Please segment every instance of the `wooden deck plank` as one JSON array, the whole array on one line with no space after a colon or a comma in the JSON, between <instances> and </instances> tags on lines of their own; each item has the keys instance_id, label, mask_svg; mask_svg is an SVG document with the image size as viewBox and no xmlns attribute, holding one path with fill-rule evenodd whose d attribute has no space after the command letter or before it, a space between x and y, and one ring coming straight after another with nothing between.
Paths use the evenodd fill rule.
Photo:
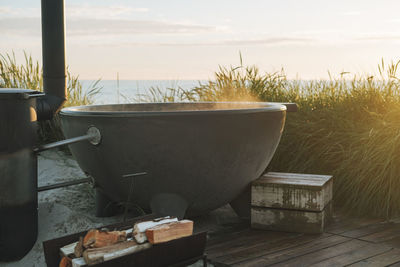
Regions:
<instances>
[{"instance_id":1,"label":"wooden deck plank","mask_svg":"<svg viewBox=\"0 0 400 267\"><path fill-rule=\"evenodd\" d=\"M244 250L252 249L262 244L267 244L276 241L284 240L292 238L298 238L303 239L304 234L292 233L275 232L267 231L253 231L259 234L258 235L244 236L241 238L236 239L231 242L227 242L220 244L223 247L215 245L215 246L211 248L207 248L206 251L208 258L213 259L221 256L230 254ZM261 233L264 232L264 234Z\"/></svg>"},{"instance_id":2,"label":"wooden deck plank","mask_svg":"<svg viewBox=\"0 0 400 267\"><path fill-rule=\"evenodd\" d=\"M381 231L373 233L369 235L364 236L360 239L376 243L383 242L400 236L400 224L388 224L386 228L381 229Z\"/></svg>"},{"instance_id":3,"label":"wooden deck plank","mask_svg":"<svg viewBox=\"0 0 400 267\"><path fill-rule=\"evenodd\" d=\"M229 244L236 242L238 242L243 239L251 239L257 237L261 238L265 237L266 238L270 236L270 235L274 235L275 232L269 231L254 230L249 228L247 230L242 232L236 233L231 233L220 236L216 239L209 238L207 249L211 250L216 249L220 247L224 247Z\"/></svg>"},{"instance_id":4,"label":"wooden deck plank","mask_svg":"<svg viewBox=\"0 0 400 267\"><path fill-rule=\"evenodd\" d=\"M356 249L364 247L371 244L365 241L355 240L351 240L334 246L330 246L298 257L282 262L277 263L270 266L308 266L339 255L349 252Z\"/></svg>"},{"instance_id":5,"label":"wooden deck plank","mask_svg":"<svg viewBox=\"0 0 400 267\"><path fill-rule=\"evenodd\" d=\"M339 244L347 243L351 241L351 239L345 237L333 235L325 238L317 239L307 243L303 244L294 244L286 249L280 249L275 252L271 251L264 251L264 255L260 257L254 258L239 262L232 265L239 266L257 266L260 264L265 266L268 265L280 264L283 262L289 261L320 250L326 248L332 247Z\"/></svg>"},{"instance_id":6,"label":"wooden deck plank","mask_svg":"<svg viewBox=\"0 0 400 267\"><path fill-rule=\"evenodd\" d=\"M314 235L268 231L250 229L218 232L214 235L210 235L210 239L207 245L206 251L209 260L217 266L308 266L313 264L319 266L340 266L352 264L356 266L385 266L393 264L400 267L400 221L387 222L378 218L351 218L340 213L327 228L325 233L320 235Z\"/></svg>"},{"instance_id":7,"label":"wooden deck plank","mask_svg":"<svg viewBox=\"0 0 400 267\"><path fill-rule=\"evenodd\" d=\"M381 222L379 223L366 225L356 229L344 232L339 235L342 235L348 237L356 238L360 238L378 233L383 231L394 226L393 225L392 223Z\"/></svg>"},{"instance_id":8,"label":"wooden deck plank","mask_svg":"<svg viewBox=\"0 0 400 267\"><path fill-rule=\"evenodd\" d=\"M399 248L400 250L400 236L397 236L391 239L386 240L382 242L381 243L394 248Z\"/></svg>"},{"instance_id":9,"label":"wooden deck plank","mask_svg":"<svg viewBox=\"0 0 400 267\"><path fill-rule=\"evenodd\" d=\"M207 247L212 247L221 244L225 242L230 242L228 241L233 240L241 237L248 234L252 230L248 227L247 229L239 231L231 232L227 232L220 234L221 233L215 234L209 234L209 239L207 242Z\"/></svg>"},{"instance_id":10,"label":"wooden deck plank","mask_svg":"<svg viewBox=\"0 0 400 267\"><path fill-rule=\"evenodd\" d=\"M337 256L324 260L310 266L318 267L345 266L373 256L381 254L387 252L391 250L391 248L383 245L377 244L369 244L364 247L359 248Z\"/></svg>"},{"instance_id":11,"label":"wooden deck plank","mask_svg":"<svg viewBox=\"0 0 400 267\"><path fill-rule=\"evenodd\" d=\"M385 221L383 220L385 219L373 218L346 218L346 217L342 215L343 216L335 216L332 220L330 224L325 228L325 232L326 232L334 234L341 234L345 232L348 232L353 231L371 224L377 224Z\"/></svg>"},{"instance_id":12,"label":"wooden deck plank","mask_svg":"<svg viewBox=\"0 0 400 267\"><path fill-rule=\"evenodd\" d=\"M251 259L274 253L280 255L280 251L290 251L295 250L304 246L309 247L311 246L307 244L313 243L311 244L318 243L320 247L322 243L335 242L335 240L340 239L343 243L346 239L342 237L327 240L325 239L332 235L326 234L319 235L321 236L309 235L301 236L292 238L288 238L280 240L273 242L266 243L255 246L250 247L246 249L231 253L229 251L221 257L215 258L215 262L220 262L226 264L232 264L239 263L243 261L247 261L249 258Z\"/></svg>"},{"instance_id":13,"label":"wooden deck plank","mask_svg":"<svg viewBox=\"0 0 400 267\"><path fill-rule=\"evenodd\" d=\"M384 253L364 259L353 264L349 265L349 266L354 267L375 266L385 266L399 262L400 262L400 249L398 249L394 248Z\"/></svg>"}]
</instances>

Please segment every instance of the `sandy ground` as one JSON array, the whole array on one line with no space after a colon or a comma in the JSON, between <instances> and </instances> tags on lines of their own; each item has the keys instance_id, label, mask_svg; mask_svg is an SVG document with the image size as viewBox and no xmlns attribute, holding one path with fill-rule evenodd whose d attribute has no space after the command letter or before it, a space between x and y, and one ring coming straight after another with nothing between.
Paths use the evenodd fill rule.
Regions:
<instances>
[{"instance_id":1,"label":"sandy ground","mask_svg":"<svg viewBox=\"0 0 400 267\"><path fill-rule=\"evenodd\" d=\"M42 192L38 192L39 226L38 239L31 251L20 261L4 263L0 262L0 266L14 267L17 266L46 266L45 263L42 244L43 241L86 230L91 228L122 221L122 215L105 218L101 218L95 217L94 189L88 184L81 184ZM85 177L74 159L70 156L60 151L47 151L41 153L38 159L38 182L39 186L63 182ZM229 206L225 206L202 217L195 218L195 230L205 230L212 234L218 234L229 228L241 223L233 211ZM195 265L201 266L200 263Z\"/></svg>"}]
</instances>

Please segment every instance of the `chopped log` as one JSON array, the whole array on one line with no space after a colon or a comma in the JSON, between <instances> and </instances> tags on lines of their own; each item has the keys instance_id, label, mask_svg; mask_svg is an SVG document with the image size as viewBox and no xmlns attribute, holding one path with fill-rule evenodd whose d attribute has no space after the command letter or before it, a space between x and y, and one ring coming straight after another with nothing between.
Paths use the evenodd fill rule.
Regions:
<instances>
[{"instance_id":1,"label":"chopped log","mask_svg":"<svg viewBox=\"0 0 400 267\"><path fill-rule=\"evenodd\" d=\"M78 258L72 259L72 267L82 267L87 266L86 262L83 257Z\"/></svg>"},{"instance_id":2,"label":"chopped log","mask_svg":"<svg viewBox=\"0 0 400 267\"><path fill-rule=\"evenodd\" d=\"M121 230L126 233L126 237L129 238L127 237L132 237L133 229L134 228L130 228L126 230Z\"/></svg>"},{"instance_id":3,"label":"chopped log","mask_svg":"<svg viewBox=\"0 0 400 267\"><path fill-rule=\"evenodd\" d=\"M116 258L128 255L129 254L143 250L151 247L151 245L150 243L147 243L143 244L139 244L135 246L120 250L110 253L105 254L103 257L104 261L107 261ZM133 242L135 242L134 240Z\"/></svg>"},{"instance_id":4,"label":"chopped log","mask_svg":"<svg viewBox=\"0 0 400 267\"><path fill-rule=\"evenodd\" d=\"M148 243L139 245L134 241L124 241L110 246L98 248L90 248L85 250L83 254L85 261L88 265L92 265L96 264L119 257L127 255L144 249L148 248L152 245Z\"/></svg>"},{"instance_id":5,"label":"chopped log","mask_svg":"<svg viewBox=\"0 0 400 267\"><path fill-rule=\"evenodd\" d=\"M76 245L79 242L76 242L72 243L60 248L60 253L62 257L68 257L74 254L74 249Z\"/></svg>"},{"instance_id":6,"label":"chopped log","mask_svg":"<svg viewBox=\"0 0 400 267\"><path fill-rule=\"evenodd\" d=\"M181 220L183 221L173 222L169 223L155 226L146 230L146 234L147 238L151 244L156 244L165 242L183 237L192 235L193 231L193 221L187 220Z\"/></svg>"},{"instance_id":7,"label":"chopped log","mask_svg":"<svg viewBox=\"0 0 400 267\"><path fill-rule=\"evenodd\" d=\"M65 255L61 260L59 264L59 267L72 267L72 263L70 258L69 257L65 257Z\"/></svg>"},{"instance_id":8,"label":"chopped log","mask_svg":"<svg viewBox=\"0 0 400 267\"><path fill-rule=\"evenodd\" d=\"M79 238L79 242L77 242L76 246L74 248L74 253L75 257L79 258L82 257L84 248L83 247L83 238L81 235Z\"/></svg>"},{"instance_id":9,"label":"chopped log","mask_svg":"<svg viewBox=\"0 0 400 267\"><path fill-rule=\"evenodd\" d=\"M143 243L147 241L146 230L155 226L167 223L173 222L177 222L178 220L177 218L168 216L166 217L159 218L149 221L144 221L136 223L133 228L133 235L135 239L139 244Z\"/></svg>"},{"instance_id":10,"label":"chopped log","mask_svg":"<svg viewBox=\"0 0 400 267\"><path fill-rule=\"evenodd\" d=\"M111 245L120 242L125 241L127 236L126 232L122 231L103 231L95 229L91 229L93 230L89 230L83 240L83 247L88 248L99 248Z\"/></svg>"}]
</instances>

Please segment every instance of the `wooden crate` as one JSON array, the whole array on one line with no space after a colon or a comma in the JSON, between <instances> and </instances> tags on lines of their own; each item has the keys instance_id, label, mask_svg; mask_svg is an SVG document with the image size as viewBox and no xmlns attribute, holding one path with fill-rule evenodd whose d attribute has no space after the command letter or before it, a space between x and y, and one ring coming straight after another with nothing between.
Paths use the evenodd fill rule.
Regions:
<instances>
[{"instance_id":1,"label":"wooden crate","mask_svg":"<svg viewBox=\"0 0 400 267\"><path fill-rule=\"evenodd\" d=\"M252 183L252 206L272 208L292 209L310 211L322 211L327 204L332 200L333 181L332 176L326 175L297 174L289 173L285 173L269 172Z\"/></svg>"},{"instance_id":2,"label":"wooden crate","mask_svg":"<svg viewBox=\"0 0 400 267\"><path fill-rule=\"evenodd\" d=\"M279 231L313 233L322 233L332 214L332 198L333 180L332 176L326 175L322 175L300 174L269 172L252 183L252 194L251 223L253 228Z\"/></svg>"},{"instance_id":3,"label":"wooden crate","mask_svg":"<svg viewBox=\"0 0 400 267\"><path fill-rule=\"evenodd\" d=\"M322 233L332 215L332 205L330 202L323 211L316 212L314 211L294 210L269 208L251 207L251 224L252 228L276 231L308 233Z\"/></svg>"}]
</instances>

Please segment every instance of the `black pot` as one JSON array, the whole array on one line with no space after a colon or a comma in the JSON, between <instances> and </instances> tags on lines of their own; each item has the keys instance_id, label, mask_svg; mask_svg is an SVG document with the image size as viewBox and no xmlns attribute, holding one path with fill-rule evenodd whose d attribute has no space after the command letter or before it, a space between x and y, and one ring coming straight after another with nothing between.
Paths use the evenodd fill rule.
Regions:
<instances>
[{"instance_id":1,"label":"black pot","mask_svg":"<svg viewBox=\"0 0 400 267\"><path fill-rule=\"evenodd\" d=\"M30 251L36 240L37 236L38 221L37 208L37 157L33 152L33 148L36 143L37 137L36 97L44 95L36 91L24 89L0 89L0 261L15 260L21 258Z\"/></svg>"}]
</instances>

